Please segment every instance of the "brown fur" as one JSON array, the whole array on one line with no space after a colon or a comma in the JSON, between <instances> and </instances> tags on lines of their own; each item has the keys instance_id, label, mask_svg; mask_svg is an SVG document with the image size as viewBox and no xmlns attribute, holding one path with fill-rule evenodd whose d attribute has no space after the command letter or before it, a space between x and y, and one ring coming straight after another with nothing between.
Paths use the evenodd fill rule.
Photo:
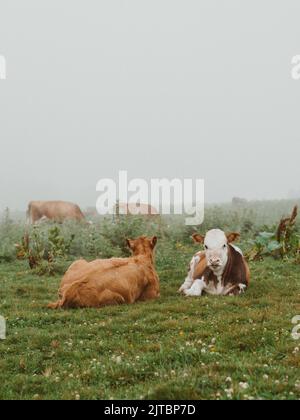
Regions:
<instances>
[{"instance_id":1,"label":"brown fur","mask_svg":"<svg viewBox=\"0 0 300 420\"><path fill-rule=\"evenodd\" d=\"M69 269L62 280L61 286L59 292L60 298L58 302L49 305L49 308L55 309L60 308L99 307L126 303L130 304L135 302L158 298L160 295L159 279L155 270L154 263L154 250L157 240L156 236L151 239L144 237L133 240L128 240L128 244L132 250L133 256L129 258L115 258L107 260L96 260L90 263L83 260L76 261Z\"/></svg>"},{"instance_id":2,"label":"brown fur","mask_svg":"<svg viewBox=\"0 0 300 420\"><path fill-rule=\"evenodd\" d=\"M200 260L195 268L193 276L194 280L198 279L202 277L207 267L207 262L205 254L205 252L200 252L195 255L198 255L200 258Z\"/></svg>"},{"instance_id":3,"label":"brown fur","mask_svg":"<svg viewBox=\"0 0 300 420\"><path fill-rule=\"evenodd\" d=\"M78 205L71 203L60 201L34 201L29 203L27 214L28 221L33 224L42 219L45 218L61 223L67 220L81 221L85 219L84 215Z\"/></svg>"}]
</instances>

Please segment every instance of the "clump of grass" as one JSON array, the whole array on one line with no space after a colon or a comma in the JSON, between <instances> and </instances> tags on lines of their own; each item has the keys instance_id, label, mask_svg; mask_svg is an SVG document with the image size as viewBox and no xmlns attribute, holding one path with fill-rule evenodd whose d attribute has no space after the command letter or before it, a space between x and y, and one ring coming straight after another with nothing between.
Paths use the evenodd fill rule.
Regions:
<instances>
[{"instance_id":1,"label":"clump of grass","mask_svg":"<svg viewBox=\"0 0 300 420\"><path fill-rule=\"evenodd\" d=\"M8 262L16 259L15 243L16 244L22 234L22 228L20 224L13 221L11 217L9 209L6 209L2 217L0 224L0 262Z\"/></svg>"},{"instance_id":2,"label":"clump of grass","mask_svg":"<svg viewBox=\"0 0 300 420\"><path fill-rule=\"evenodd\" d=\"M299 295L300 291L299 268L291 261L284 262L268 258L261 262L251 262L252 283L246 294L238 298L206 297L189 299L179 296L176 292L186 273L186 265L173 250L173 268L162 260L158 270L161 281L161 299L154 301L107 308L58 311L48 311L45 306L56 296L60 275L39 277L35 271L28 270L26 261L0 264L0 312L7 320L7 340L0 342L0 399L141 399L246 399L300 399L299 374L299 342L292 339L292 319L299 311Z\"/></svg>"}]
</instances>

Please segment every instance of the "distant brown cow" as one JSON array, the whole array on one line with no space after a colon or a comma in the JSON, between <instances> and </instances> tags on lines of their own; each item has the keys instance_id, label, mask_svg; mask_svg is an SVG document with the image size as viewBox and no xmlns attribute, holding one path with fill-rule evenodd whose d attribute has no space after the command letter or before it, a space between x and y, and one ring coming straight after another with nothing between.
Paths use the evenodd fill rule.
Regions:
<instances>
[{"instance_id":1,"label":"distant brown cow","mask_svg":"<svg viewBox=\"0 0 300 420\"><path fill-rule=\"evenodd\" d=\"M127 243L133 254L131 258L115 258L103 260L99 259L89 263L84 260L80 260L73 263L63 278L61 284L59 292L60 299L55 303L49 305L50 309L65 308L101 307L108 305L131 304L137 301L143 301L158 298L160 295L159 279L154 266L154 249L157 241L156 237L150 238L142 237L135 240L128 240Z\"/></svg>"},{"instance_id":2,"label":"distant brown cow","mask_svg":"<svg viewBox=\"0 0 300 420\"><path fill-rule=\"evenodd\" d=\"M29 203L27 214L27 222L30 224L34 224L40 220L45 218L54 221L61 223L67 220L81 221L85 219L83 214L81 210L78 205L72 203L61 201L34 201Z\"/></svg>"}]
</instances>

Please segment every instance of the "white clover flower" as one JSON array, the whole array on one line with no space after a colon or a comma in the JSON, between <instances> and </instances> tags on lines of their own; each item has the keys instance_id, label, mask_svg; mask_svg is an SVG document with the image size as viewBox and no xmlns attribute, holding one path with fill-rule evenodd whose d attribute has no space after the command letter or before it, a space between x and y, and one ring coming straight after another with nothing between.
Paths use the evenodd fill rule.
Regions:
<instances>
[{"instance_id":1,"label":"white clover flower","mask_svg":"<svg viewBox=\"0 0 300 420\"><path fill-rule=\"evenodd\" d=\"M240 381L239 386L242 390L247 390L249 388L249 384L245 382L241 382Z\"/></svg>"}]
</instances>

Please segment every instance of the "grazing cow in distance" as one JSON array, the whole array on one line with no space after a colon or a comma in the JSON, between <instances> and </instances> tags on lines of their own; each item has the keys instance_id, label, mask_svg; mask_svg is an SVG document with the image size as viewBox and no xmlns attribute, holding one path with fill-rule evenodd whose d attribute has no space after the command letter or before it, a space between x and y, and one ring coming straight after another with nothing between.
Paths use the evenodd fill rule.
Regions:
<instances>
[{"instance_id":1,"label":"grazing cow in distance","mask_svg":"<svg viewBox=\"0 0 300 420\"><path fill-rule=\"evenodd\" d=\"M81 210L78 205L72 203L61 201L33 201L29 203L27 213L27 224L34 224L41 220L46 219L61 223L68 220L79 221L86 220Z\"/></svg>"},{"instance_id":2,"label":"grazing cow in distance","mask_svg":"<svg viewBox=\"0 0 300 420\"><path fill-rule=\"evenodd\" d=\"M55 303L49 304L49 308L53 309L64 308L74 308L93 307L97 308L108 305L131 304L137 301L144 301L160 297L160 290L159 279L154 266L154 251L157 241L156 237L151 238L141 237L135 240L127 240L127 243L132 252L132 256L128 258L99 259L89 263L84 260L80 260L73 263L63 278L60 286L59 295L60 299Z\"/></svg>"},{"instance_id":3,"label":"grazing cow in distance","mask_svg":"<svg viewBox=\"0 0 300 420\"><path fill-rule=\"evenodd\" d=\"M203 292L214 295L232 296L241 294L248 288L250 280L250 271L247 263L240 249L232 244L240 235L236 233L226 234L217 228L208 232L205 237L198 234L193 235L194 242L204 244L205 249L204 253L199 253L194 256L191 263L190 271L187 278L179 290L187 296L201 296Z\"/></svg>"}]
</instances>

